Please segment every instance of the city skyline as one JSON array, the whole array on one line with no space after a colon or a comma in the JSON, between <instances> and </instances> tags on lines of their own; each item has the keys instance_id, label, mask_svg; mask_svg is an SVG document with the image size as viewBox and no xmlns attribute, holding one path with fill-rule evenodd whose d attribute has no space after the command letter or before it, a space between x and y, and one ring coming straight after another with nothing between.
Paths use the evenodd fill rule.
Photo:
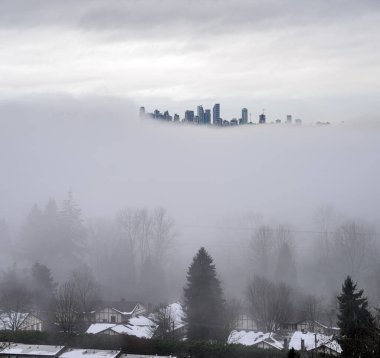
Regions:
<instances>
[{"instance_id":1,"label":"city skyline","mask_svg":"<svg viewBox=\"0 0 380 358\"><path fill-rule=\"evenodd\" d=\"M183 116L177 113L170 114L169 109L162 112L156 108L153 112L147 112L145 106L140 106L139 111L139 118L149 118L172 122L178 122L195 124L200 125L227 126L241 125L274 123L278 124L283 123L300 125L303 121L299 118L293 119L292 114L287 114L284 120L280 118L272 119L274 118L268 119L265 113L265 108L255 119L246 107L241 108L241 117L223 118L221 114L221 103L215 103L211 109L204 108L203 105L196 106L196 110L186 109ZM329 124L329 122L322 123L317 121L318 124Z\"/></svg>"}]
</instances>

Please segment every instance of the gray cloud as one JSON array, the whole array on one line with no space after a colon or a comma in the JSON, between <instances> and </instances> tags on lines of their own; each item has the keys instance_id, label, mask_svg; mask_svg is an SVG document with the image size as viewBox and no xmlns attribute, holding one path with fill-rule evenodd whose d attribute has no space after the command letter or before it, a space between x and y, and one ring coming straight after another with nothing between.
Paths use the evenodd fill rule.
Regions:
<instances>
[{"instance_id":1,"label":"gray cloud","mask_svg":"<svg viewBox=\"0 0 380 358\"><path fill-rule=\"evenodd\" d=\"M176 30L172 35L184 32L195 32L210 31L216 33L226 33L237 29L249 31L250 29L263 30L273 27L277 29L284 27L311 26L316 25L320 26L332 23L340 23L353 20L366 14L372 14L379 10L380 6L377 0L353 1L338 0L333 2L325 0L316 2L312 1L290 0L281 1L277 0L258 1L236 0L163 0L158 3L154 0L134 1L135 0L120 1L84 0L79 2L71 0L62 2L58 1L34 0L3 0L0 5L0 27L58 26L63 26L83 28L95 30L121 30L125 29L154 31L161 30Z\"/></svg>"},{"instance_id":2,"label":"gray cloud","mask_svg":"<svg viewBox=\"0 0 380 358\"><path fill-rule=\"evenodd\" d=\"M152 107L156 106L183 113L188 105L194 106L202 102L208 106L217 101L223 101L226 117L231 118L243 106L249 107L256 116L265 107L273 118L282 117L288 112L314 122L327 114L338 121L361 116L366 113L374 117L378 108L380 68L380 41L379 36L380 6L378 1L280 1L276 0L264 1L176 1L172 0L116 1L77 1L5 0L0 3L0 45L4 50L0 62L0 97L14 97L31 93L64 92L75 95L85 93L106 96L123 96ZM341 103L348 107L342 111Z\"/></svg>"}]
</instances>

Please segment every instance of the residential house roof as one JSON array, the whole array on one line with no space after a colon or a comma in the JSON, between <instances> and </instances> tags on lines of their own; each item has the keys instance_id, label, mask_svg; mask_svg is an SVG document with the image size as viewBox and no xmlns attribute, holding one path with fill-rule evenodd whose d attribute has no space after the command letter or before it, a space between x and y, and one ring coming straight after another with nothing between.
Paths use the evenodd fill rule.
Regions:
<instances>
[{"instance_id":1,"label":"residential house roof","mask_svg":"<svg viewBox=\"0 0 380 358\"><path fill-rule=\"evenodd\" d=\"M115 350L104 350L82 349L68 349L68 350L61 354L59 358L84 358L82 357L91 358L114 358L118 357L121 353L121 351Z\"/></svg>"},{"instance_id":2,"label":"residential house roof","mask_svg":"<svg viewBox=\"0 0 380 358\"><path fill-rule=\"evenodd\" d=\"M276 335L272 333L268 333L249 331L239 331L235 330L230 333L227 343L232 344L240 344L249 346L258 344L264 342L273 347L280 350L284 348L282 342L276 339Z\"/></svg>"},{"instance_id":3,"label":"residential house roof","mask_svg":"<svg viewBox=\"0 0 380 358\"><path fill-rule=\"evenodd\" d=\"M99 323L91 324L86 333L90 334L94 334L105 333L109 330L113 331L114 333L123 334L134 336L141 338L146 338L148 339L152 337L157 327L157 324L148 318L143 316L138 316L136 317L130 318L126 324L115 324Z\"/></svg>"},{"instance_id":4,"label":"residential house roof","mask_svg":"<svg viewBox=\"0 0 380 358\"><path fill-rule=\"evenodd\" d=\"M126 301L122 300L120 301L104 301L100 304L100 308L111 308L120 313L121 314L125 315L132 314L134 310L139 303L139 302Z\"/></svg>"},{"instance_id":5,"label":"residential house roof","mask_svg":"<svg viewBox=\"0 0 380 358\"><path fill-rule=\"evenodd\" d=\"M301 350L301 341L303 338L304 346L307 351L317 348L321 346L325 346L339 353L341 353L342 350L338 342L331 336L327 336L322 334L309 332L303 333L299 331L295 331L292 336L289 343L289 348L293 348L296 350Z\"/></svg>"},{"instance_id":6,"label":"residential house roof","mask_svg":"<svg viewBox=\"0 0 380 358\"><path fill-rule=\"evenodd\" d=\"M44 345L33 345L17 343L12 343L6 347L1 351L0 350L0 355L18 355L18 356L22 355L31 356L57 356L64 348L64 346Z\"/></svg>"}]
</instances>

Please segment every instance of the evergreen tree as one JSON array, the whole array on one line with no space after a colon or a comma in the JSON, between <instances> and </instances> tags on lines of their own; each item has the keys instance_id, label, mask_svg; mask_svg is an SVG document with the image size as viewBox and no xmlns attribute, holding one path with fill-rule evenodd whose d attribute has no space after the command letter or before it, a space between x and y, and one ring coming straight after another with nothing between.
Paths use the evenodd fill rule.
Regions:
<instances>
[{"instance_id":1,"label":"evergreen tree","mask_svg":"<svg viewBox=\"0 0 380 358\"><path fill-rule=\"evenodd\" d=\"M342 286L342 292L338 299L339 304L338 325L340 329L340 335L338 341L343 350L342 357L379 357L379 333L375 325L374 319L368 309L368 303L367 298L363 296L363 290L357 291L356 286L353 282L349 275Z\"/></svg>"},{"instance_id":2,"label":"evergreen tree","mask_svg":"<svg viewBox=\"0 0 380 358\"><path fill-rule=\"evenodd\" d=\"M188 329L187 334L189 339L194 340L222 340L226 338L224 333L224 304L223 293L220 282L216 274L215 266L212 258L202 246L192 261L187 273L187 285L184 289L185 304L185 308L187 315Z\"/></svg>"}]
</instances>

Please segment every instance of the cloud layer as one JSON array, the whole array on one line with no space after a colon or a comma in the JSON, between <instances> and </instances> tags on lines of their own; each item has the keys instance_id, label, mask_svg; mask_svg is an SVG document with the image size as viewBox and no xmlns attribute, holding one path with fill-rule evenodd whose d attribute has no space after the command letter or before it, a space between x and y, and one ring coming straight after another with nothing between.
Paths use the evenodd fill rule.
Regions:
<instances>
[{"instance_id":1,"label":"cloud layer","mask_svg":"<svg viewBox=\"0 0 380 358\"><path fill-rule=\"evenodd\" d=\"M95 94L99 96L123 96L145 105L152 110L157 107L183 113L186 108L202 103L210 107L214 101L222 102L225 118L237 116L241 107L247 106L255 118L263 107L272 119L283 118L288 112L307 121L322 119L337 121L365 116L375 117L380 109L378 104L380 69L379 33L380 7L378 1L235 1L160 1L159 7L154 0L134 1L16 1L1 1L0 8L0 45L3 51L0 61L0 97L7 98L33 93L65 92L69 94Z\"/></svg>"}]
</instances>

